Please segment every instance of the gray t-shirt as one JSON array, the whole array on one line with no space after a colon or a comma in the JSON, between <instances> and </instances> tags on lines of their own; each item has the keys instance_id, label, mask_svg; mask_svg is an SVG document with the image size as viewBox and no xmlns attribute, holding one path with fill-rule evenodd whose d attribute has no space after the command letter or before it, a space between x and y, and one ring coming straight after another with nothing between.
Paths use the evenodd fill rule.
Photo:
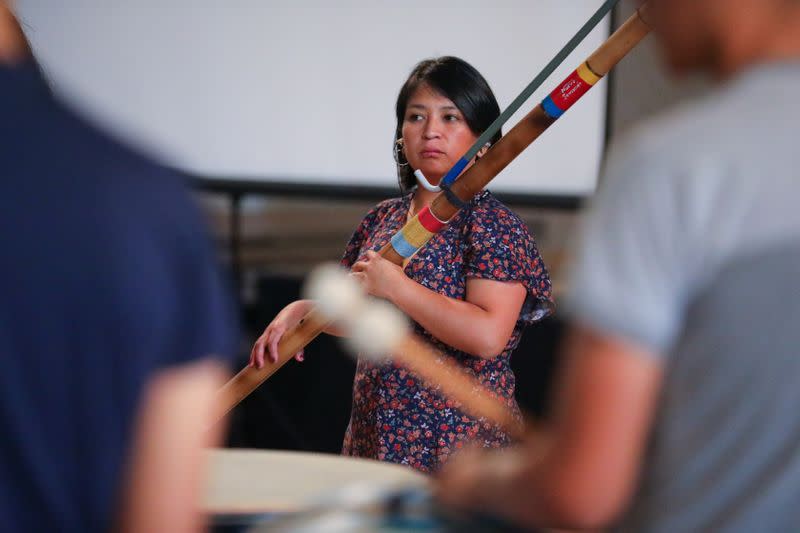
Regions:
<instances>
[{"instance_id":1,"label":"gray t-shirt","mask_svg":"<svg viewBox=\"0 0 800 533\"><path fill-rule=\"evenodd\" d=\"M800 282L800 104L800 62L766 65L754 68L700 101L671 112L632 133L610 156L602 185L585 220L581 242L577 250L570 293L564 306L571 318L649 348L664 364L665 378L638 489L617 529L624 531L787 531L800 529Z\"/></svg>"}]
</instances>

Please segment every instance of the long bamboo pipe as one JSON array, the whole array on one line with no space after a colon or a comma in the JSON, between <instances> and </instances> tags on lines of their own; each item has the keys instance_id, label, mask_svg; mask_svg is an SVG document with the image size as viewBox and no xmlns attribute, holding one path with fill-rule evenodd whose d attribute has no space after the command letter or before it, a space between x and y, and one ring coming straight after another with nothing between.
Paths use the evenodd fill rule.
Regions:
<instances>
[{"instance_id":1,"label":"long bamboo pipe","mask_svg":"<svg viewBox=\"0 0 800 533\"><path fill-rule=\"evenodd\" d=\"M472 166L451 186L451 190L461 202L467 203L479 192L526 148L549 128L558 119L546 111L544 104L539 104L504 136L476 163ZM274 363L267 361L261 369L248 366L243 369L219 390L216 403L216 419L221 418L286 363L298 352L321 333L330 323L316 310L311 310L299 323L284 334L278 345L278 361ZM603 77L649 33L650 29L646 21L648 7L646 3L633 15L603 44L584 63L598 79ZM431 202L430 211L439 221L449 221L460 208L442 192ZM391 244L387 244L380 253L385 258L400 266L404 259ZM551 95L575 83L575 77L571 76L561 84ZM407 226L419 219L415 217Z\"/></svg>"}]
</instances>

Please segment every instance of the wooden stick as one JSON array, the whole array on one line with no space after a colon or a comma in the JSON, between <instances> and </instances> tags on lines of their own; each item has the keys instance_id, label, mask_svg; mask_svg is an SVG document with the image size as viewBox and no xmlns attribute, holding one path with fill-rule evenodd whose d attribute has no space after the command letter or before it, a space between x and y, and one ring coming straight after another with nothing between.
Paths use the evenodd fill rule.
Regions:
<instances>
[{"instance_id":1,"label":"wooden stick","mask_svg":"<svg viewBox=\"0 0 800 533\"><path fill-rule=\"evenodd\" d=\"M248 365L226 383L218 392L215 404L215 412L213 420L217 421L231 410L261 384L291 359L298 352L321 333L330 322L316 309L312 309L295 327L288 330L283 336L278 344L278 361L274 363L267 358L263 367L259 369Z\"/></svg>"},{"instance_id":2,"label":"wooden stick","mask_svg":"<svg viewBox=\"0 0 800 533\"><path fill-rule=\"evenodd\" d=\"M540 104L535 109L526 116L453 184L452 190L463 202L468 202L517 156L556 121L547 115ZM329 323L314 311L310 311L297 327L286 332L278 346L279 359L277 363L267 364L261 369L247 367L241 371L220 390L218 412L222 416L229 411L324 330ZM616 31L588 60L592 71L601 76L607 73L649 33L650 29L645 21L647 5L645 5ZM431 211L442 221L450 220L458 210L443 194L439 194L431 204ZM380 252L383 257L399 265L403 263L403 258L388 244Z\"/></svg>"},{"instance_id":3,"label":"wooden stick","mask_svg":"<svg viewBox=\"0 0 800 533\"><path fill-rule=\"evenodd\" d=\"M452 186L452 192L464 202L468 202L534 141L539 137L557 120L547 115L540 103L494 145L481 159L468 169L464 173ZM600 77L604 76L648 34L650 29L645 20L647 4L625 22L587 61L592 71ZM431 203L430 210L440 221L449 221L460 209L451 203L444 194L439 194ZM381 251L382 256L396 264L401 264L404 259L388 242Z\"/></svg>"}]
</instances>

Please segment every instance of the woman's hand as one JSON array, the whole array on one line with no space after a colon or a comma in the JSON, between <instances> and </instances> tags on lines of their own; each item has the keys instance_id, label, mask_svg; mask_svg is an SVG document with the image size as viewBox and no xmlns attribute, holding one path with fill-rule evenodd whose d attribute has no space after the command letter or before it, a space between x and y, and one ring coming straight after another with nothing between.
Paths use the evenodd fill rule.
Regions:
<instances>
[{"instance_id":1,"label":"woman's hand","mask_svg":"<svg viewBox=\"0 0 800 533\"><path fill-rule=\"evenodd\" d=\"M364 260L356 262L352 268L352 274L356 280L361 283L365 291L374 296L392 301L392 295L398 286L408 279L401 267L392 263L373 251L368 251Z\"/></svg>"},{"instance_id":2,"label":"woman's hand","mask_svg":"<svg viewBox=\"0 0 800 533\"><path fill-rule=\"evenodd\" d=\"M265 352L268 356L271 363L278 363L278 344L285 332L299 323L302 318L311 310L313 303L308 300L298 300L288 305L274 318L254 344L251 351L249 365L261 369L264 365ZM304 361L304 351L300 350L294 357L298 361Z\"/></svg>"}]
</instances>

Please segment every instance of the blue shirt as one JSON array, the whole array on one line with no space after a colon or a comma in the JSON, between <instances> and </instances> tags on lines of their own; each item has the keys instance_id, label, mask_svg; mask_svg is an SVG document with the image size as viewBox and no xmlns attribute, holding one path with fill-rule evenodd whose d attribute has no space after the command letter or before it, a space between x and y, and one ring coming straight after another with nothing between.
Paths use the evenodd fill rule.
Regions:
<instances>
[{"instance_id":1,"label":"blue shirt","mask_svg":"<svg viewBox=\"0 0 800 533\"><path fill-rule=\"evenodd\" d=\"M199 215L180 179L103 135L59 104L51 95L33 66L0 69L0 305L0 496L0 528L10 531L102 531L112 527L132 425L144 383L159 369L213 354L233 354L236 332L232 302L215 263L213 251Z\"/></svg>"}]
</instances>

